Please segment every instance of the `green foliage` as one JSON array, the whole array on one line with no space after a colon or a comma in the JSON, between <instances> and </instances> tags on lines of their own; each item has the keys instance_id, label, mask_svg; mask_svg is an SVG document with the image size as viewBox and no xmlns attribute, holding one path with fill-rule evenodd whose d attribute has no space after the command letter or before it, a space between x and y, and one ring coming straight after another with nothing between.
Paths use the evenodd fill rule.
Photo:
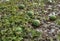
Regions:
<instances>
[{"instance_id":1,"label":"green foliage","mask_svg":"<svg viewBox=\"0 0 60 41\"><path fill-rule=\"evenodd\" d=\"M59 26L60 24L60 20L59 18L56 22Z\"/></svg>"},{"instance_id":2,"label":"green foliage","mask_svg":"<svg viewBox=\"0 0 60 41\"><path fill-rule=\"evenodd\" d=\"M42 12L46 10L44 7L47 7L45 6L45 3L48 3L48 0L9 0L9 1L3 1L3 2L0 2L0 41L25 41L24 39L28 39L28 41L40 41L38 39L40 39L40 35L42 34L34 29L33 27L35 26L36 27L40 26L41 23L40 20L42 20L43 19L44 20L45 17L46 17L44 14L45 12ZM51 16L49 17L50 18L50 20L56 20L56 16ZM59 24L60 25L60 21L57 21L57 24ZM47 19L45 19L45 20L48 20L48 16L47 16ZM40 13L42 13L40 14ZM31 25L31 24L33 24ZM43 17L44 16L44 17ZM35 19L35 20L34 19ZM33 25L33 26L32 26Z\"/></svg>"},{"instance_id":3,"label":"green foliage","mask_svg":"<svg viewBox=\"0 0 60 41\"><path fill-rule=\"evenodd\" d=\"M31 41L34 36L40 37L37 35L39 34L40 36L40 32L37 32L36 30L29 28L28 29L28 24L25 23L28 23L30 19L33 20L26 14L24 13L28 11L24 10L20 10L19 12L19 9L24 9L25 7L25 5L23 4L18 4L17 6L16 2L17 3L21 0L13 0L15 1L11 0L9 2L6 2L2 3L4 4L0 3L0 16L1 14L0 21L0 41L22 41L26 38L23 37L27 37L30 38L28 37L32 36L31 39ZM29 11L29 15L31 16L35 13ZM26 2L26 1L25 0L25 2ZM18 5L19 5L19 6L18 7ZM27 26L26 27L26 25L27 25ZM29 30L30 30L30 31L29 32ZM31 34L32 35L30 35L30 34Z\"/></svg>"},{"instance_id":4,"label":"green foliage","mask_svg":"<svg viewBox=\"0 0 60 41\"><path fill-rule=\"evenodd\" d=\"M60 40L60 31L57 36L58 40Z\"/></svg>"}]
</instances>

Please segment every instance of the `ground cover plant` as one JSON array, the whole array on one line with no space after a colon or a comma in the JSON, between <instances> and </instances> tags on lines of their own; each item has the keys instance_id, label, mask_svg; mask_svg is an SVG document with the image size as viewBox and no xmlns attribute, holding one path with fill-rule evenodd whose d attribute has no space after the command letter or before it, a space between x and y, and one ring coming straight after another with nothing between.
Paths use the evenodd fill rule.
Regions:
<instances>
[{"instance_id":1,"label":"ground cover plant","mask_svg":"<svg viewBox=\"0 0 60 41\"><path fill-rule=\"evenodd\" d=\"M60 39L60 0L0 0L0 41L59 41Z\"/></svg>"}]
</instances>

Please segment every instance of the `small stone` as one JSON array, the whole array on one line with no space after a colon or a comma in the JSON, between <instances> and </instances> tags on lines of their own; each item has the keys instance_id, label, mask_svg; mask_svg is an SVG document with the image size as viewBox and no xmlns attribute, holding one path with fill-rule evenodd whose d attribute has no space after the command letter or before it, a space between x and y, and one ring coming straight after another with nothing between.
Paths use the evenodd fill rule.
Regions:
<instances>
[{"instance_id":1,"label":"small stone","mask_svg":"<svg viewBox=\"0 0 60 41\"><path fill-rule=\"evenodd\" d=\"M53 33L55 30L56 29L51 29L51 33Z\"/></svg>"}]
</instances>

